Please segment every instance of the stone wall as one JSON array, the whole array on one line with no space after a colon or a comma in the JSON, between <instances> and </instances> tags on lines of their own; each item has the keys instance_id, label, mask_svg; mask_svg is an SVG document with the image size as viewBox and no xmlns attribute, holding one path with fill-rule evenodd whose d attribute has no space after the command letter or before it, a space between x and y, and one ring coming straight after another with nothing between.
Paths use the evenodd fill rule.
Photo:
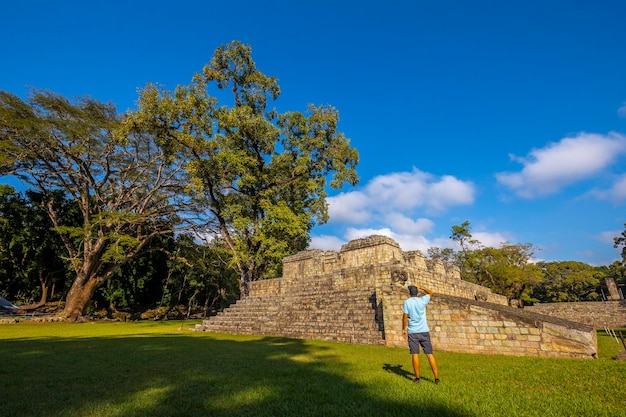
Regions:
<instances>
[{"instance_id":1,"label":"stone wall","mask_svg":"<svg viewBox=\"0 0 626 417\"><path fill-rule=\"evenodd\" d=\"M534 356L591 358L596 356L597 349L596 332L592 326L508 306L506 297L492 293L489 289L460 280L459 271L440 262L429 261L420 251L403 252L397 242L380 235L351 241L338 251L307 250L283 259L283 278L251 282L250 295L222 313L205 321L197 330L233 332L379 344L390 346L406 347L406 341L401 335L402 303L408 296L408 284L421 285L436 292L428 308L428 316L436 349L460 352Z\"/></svg>"},{"instance_id":2,"label":"stone wall","mask_svg":"<svg viewBox=\"0 0 626 417\"><path fill-rule=\"evenodd\" d=\"M546 303L542 303L531 306L526 306L523 310L540 313L584 323L599 328L607 327L612 328L626 328L626 299L619 301L578 302Z\"/></svg>"},{"instance_id":3,"label":"stone wall","mask_svg":"<svg viewBox=\"0 0 626 417\"><path fill-rule=\"evenodd\" d=\"M507 306L440 294L435 294L427 309L427 315L433 344L438 350L469 353L498 354L518 356L560 357L593 358L597 357L597 342L595 329L591 326L527 311ZM385 288L382 295L383 313L385 320L385 337L387 346L405 347L407 343L401 332L402 304L407 297L408 292L406 288L390 286Z\"/></svg>"}]
</instances>

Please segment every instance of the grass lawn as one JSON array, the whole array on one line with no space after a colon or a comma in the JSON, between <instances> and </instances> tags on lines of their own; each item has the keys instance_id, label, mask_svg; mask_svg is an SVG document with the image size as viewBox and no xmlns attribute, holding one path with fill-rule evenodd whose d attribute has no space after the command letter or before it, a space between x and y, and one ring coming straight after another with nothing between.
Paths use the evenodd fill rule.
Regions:
<instances>
[{"instance_id":1,"label":"grass lawn","mask_svg":"<svg viewBox=\"0 0 626 417\"><path fill-rule=\"evenodd\" d=\"M422 354L422 384L412 384L412 367L407 349L269 337L241 336L191 332L194 322L169 322L106 323L21 323L0 325L0 403L3 416L39 417L46 416L99 417L160 416L467 416L626 416L626 362L611 359L624 347L602 331L598 333L600 356L597 360L533 358L436 352L442 383L435 386L426 360Z\"/></svg>"}]
</instances>

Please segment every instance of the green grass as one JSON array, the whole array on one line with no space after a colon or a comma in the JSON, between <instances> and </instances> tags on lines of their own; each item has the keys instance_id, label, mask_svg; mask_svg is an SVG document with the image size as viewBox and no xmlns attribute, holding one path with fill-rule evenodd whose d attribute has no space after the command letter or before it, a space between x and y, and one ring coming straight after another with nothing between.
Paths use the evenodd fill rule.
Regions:
<instances>
[{"instance_id":1,"label":"green grass","mask_svg":"<svg viewBox=\"0 0 626 417\"><path fill-rule=\"evenodd\" d=\"M436 352L443 384L435 385L426 360L422 359L422 384L413 385L410 357L406 349L266 337L239 336L190 332L193 322L164 322L112 323L22 323L0 325L0 402L4 416L77 416L118 417L141 416L340 416L624 416L626 408L624 389L626 362L612 359L623 347L603 332L598 332L600 359L594 360L490 356Z\"/></svg>"}]
</instances>

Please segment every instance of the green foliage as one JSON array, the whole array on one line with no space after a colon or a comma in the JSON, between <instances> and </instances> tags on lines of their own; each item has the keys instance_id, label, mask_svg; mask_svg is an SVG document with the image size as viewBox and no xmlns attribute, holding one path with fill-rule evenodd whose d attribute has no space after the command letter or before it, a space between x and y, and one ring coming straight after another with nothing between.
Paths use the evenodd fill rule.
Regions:
<instances>
[{"instance_id":1,"label":"green foliage","mask_svg":"<svg viewBox=\"0 0 626 417\"><path fill-rule=\"evenodd\" d=\"M119 267L142 251L152 238L178 230L199 211L185 191L189 178L184 170L189 156L188 149L165 141L157 141L151 133L137 127L125 125L113 106L88 98L78 98L72 101L51 92L34 90L26 103L11 93L0 92L0 147L4 152L0 162L0 172L17 176L42 196L42 202L55 230L62 239L75 279L67 295L66 314L73 317L81 315L97 287L106 282ZM81 217L79 222L69 222L53 197L59 193L77 205Z\"/></svg>"},{"instance_id":2,"label":"green foliage","mask_svg":"<svg viewBox=\"0 0 626 417\"><path fill-rule=\"evenodd\" d=\"M456 255L455 251L451 248L432 247L427 249L427 254L430 259L440 261L446 263L452 264L456 262Z\"/></svg>"},{"instance_id":3,"label":"green foliage","mask_svg":"<svg viewBox=\"0 0 626 417\"><path fill-rule=\"evenodd\" d=\"M574 261L565 261L561 262L539 262L538 267L544 272L544 280L534 290L533 295L541 302L593 301L599 300L599 296L597 291L604 276L604 273L590 265Z\"/></svg>"},{"instance_id":4,"label":"green foliage","mask_svg":"<svg viewBox=\"0 0 626 417\"><path fill-rule=\"evenodd\" d=\"M536 301L532 296L533 288L543 280L543 273L540 268L531 261L534 255L534 248L532 244L514 244L504 243L497 248L483 246L471 236L471 225L467 220L462 225L452 227L451 239L457 243L461 249L458 253L443 253L443 251L433 251L431 256L442 257L454 261L459 268L462 279L488 287L496 293L527 303Z\"/></svg>"},{"instance_id":5,"label":"green foliage","mask_svg":"<svg viewBox=\"0 0 626 417\"><path fill-rule=\"evenodd\" d=\"M543 273L537 265L530 262L534 252L531 244L504 244L497 248L486 247L475 251L475 259L479 261L475 269L475 282L490 288L495 292L506 296L510 299L516 299L525 302L535 301L531 296L533 288L543 280Z\"/></svg>"},{"instance_id":6,"label":"green foliage","mask_svg":"<svg viewBox=\"0 0 626 417\"><path fill-rule=\"evenodd\" d=\"M239 297L238 281L236 271L230 267L230 252L225 250L223 246L217 242L213 242L206 244L197 243L191 235L180 234L175 241L167 262L168 274L164 286L162 304L166 304L170 308L186 302L189 311L194 307L202 307L205 316L223 309L235 301Z\"/></svg>"},{"instance_id":7,"label":"green foliage","mask_svg":"<svg viewBox=\"0 0 626 417\"><path fill-rule=\"evenodd\" d=\"M42 195L30 191L25 195L16 192L12 186L0 185L0 288L3 296L22 305L39 301L44 302L64 295L65 285L70 281L67 272L67 264L61 256L63 252L63 244L58 235L52 232L52 224L42 204ZM58 205L64 207L64 213L68 220L76 217L76 211L72 212L72 205L62 199L57 193L54 197Z\"/></svg>"},{"instance_id":8,"label":"green foliage","mask_svg":"<svg viewBox=\"0 0 626 417\"><path fill-rule=\"evenodd\" d=\"M244 293L249 281L273 276L279 270L283 257L305 248L308 242L308 234L314 223L324 223L328 220L325 186L340 188L346 183L354 185L358 180L355 168L358 162L358 154L338 127L338 111L330 106L309 106L306 112L291 111L282 114L268 107L270 101L278 98L280 91L276 78L267 76L257 69L249 46L234 41L217 49L210 62L194 77L190 85L177 87L173 92L160 89L150 83L141 93L138 110L130 115L125 125L132 128L137 126L152 133L160 142L179 142L192 149L195 157L186 167L192 176L189 187L207 207L211 217L206 230L230 249L232 264L238 268ZM230 105L220 105L217 98L208 94L211 87L218 90L231 91L233 96Z\"/></svg>"},{"instance_id":9,"label":"green foliage","mask_svg":"<svg viewBox=\"0 0 626 417\"><path fill-rule=\"evenodd\" d=\"M133 311L156 307L161 298L162 290L162 283L166 278L168 272L167 257L169 238L164 236L159 236L150 241L144 252L124 263L99 290L94 297L94 310L98 310L98 307L106 307L111 314L118 310L129 310Z\"/></svg>"},{"instance_id":10,"label":"green foliage","mask_svg":"<svg viewBox=\"0 0 626 417\"><path fill-rule=\"evenodd\" d=\"M462 252L468 251L475 247L480 245L479 241L472 238L471 231L471 226L469 221L464 221L460 226L454 225L451 228L452 233L450 237L454 242L458 244Z\"/></svg>"},{"instance_id":11,"label":"green foliage","mask_svg":"<svg viewBox=\"0 0 626 417\"><path fill-rule=\"evenodd\" d=\"M613 277L618 284L626 282L624 263L616 260L611 266L596 267L576 261L544 262L533 262L534 248L532 244L515 244L503 243L499 248L485 247L472 237L470 223L466 221L459 226L453 226L451 238L461 249L457 252L451 249L429 248L428 254L431 259L454 264L459 268L462 279L488 287L494 292L525 303L542 302L594 301L600 300L599 289L604 278ZM616 245L624 243L624 239L616 238Z\"/></svg>"},{"instance_id":12,"label":"green foliage","mask_svg":"<svg viewBox=\"0 0 626 417\"><path fill-rule=\"evenodd\" d=\"M202 311L207 316L221 310L234 302L239 296L237 272L228 266L229 253L220 245L214 243L202 244L195 241L192 235L181 234L174 236L156 238L151 241L147 251L129 260L95 293L90 311L102 313L102 309L106 309L109 316L118 311L133 313L162 307L162 314L185 309L188 315Z\"/></svg>"},{"instance_id":13,"label":"green foliage","mask_svg":"<svg viewBox=\"0 0 626 417\"><path fill-rule=\"evenodd\" d=\"M621 248L622 263L626 264L626 230L620 234L620 236L614 238L614 247L616 248ZM626 227L626 222L624 225L625 229Z\"/></svg>"},{"instance_id":14,"label":"green foliage","mask_svg":"<svg viewBox=\"0 0 626 417\"><path fill-rule=\"evenodd\" d=\"M450 239L458 245L460 249L458 252L451 254L445 254L445 258L452 260L459 267L461 278L471 282L479 283L478 270L481 263L478 254L477 249L481 248L480 242L474 239L471 234L471 226L469 221L465 221L459 226L455 225L450 228L452 232ZM437 256L444 255L432 253Z\"/></svg>"}]
</instances>

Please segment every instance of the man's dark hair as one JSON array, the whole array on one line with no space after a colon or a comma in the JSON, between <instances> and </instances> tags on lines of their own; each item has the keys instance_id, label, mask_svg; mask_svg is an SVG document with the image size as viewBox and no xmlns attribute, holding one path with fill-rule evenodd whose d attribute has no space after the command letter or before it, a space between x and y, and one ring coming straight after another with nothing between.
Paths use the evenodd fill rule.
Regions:
<instances>
[{"instance_id":1,"label":"man's dark hair","mask_svg":"<svg viewBox=\"0 0 626 417\"><path fill-rule=\"evenodd\" d=\"M412 285L410 285L409 287L408 285L409 292L411 296L417 296L418 292L418 288L416 286Z\"/></svg>"}]
</instances>

